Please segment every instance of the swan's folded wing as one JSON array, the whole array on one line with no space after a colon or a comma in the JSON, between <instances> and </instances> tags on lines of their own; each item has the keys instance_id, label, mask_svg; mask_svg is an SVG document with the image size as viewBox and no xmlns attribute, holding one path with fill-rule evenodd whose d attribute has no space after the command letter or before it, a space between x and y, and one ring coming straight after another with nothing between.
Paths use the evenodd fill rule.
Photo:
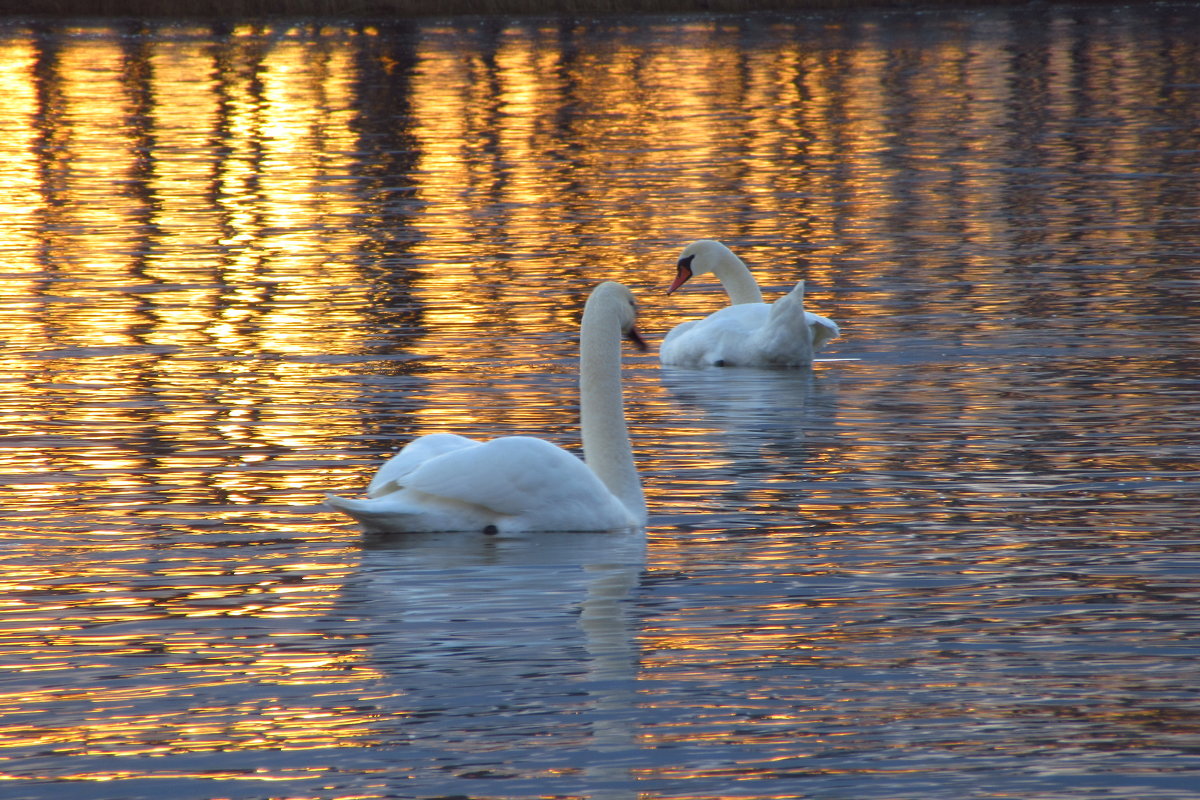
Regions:
<instances>
[{"instance_id":1,"label":"swan's folded wing","mask_svg":"<svg viewBox=\"0 0 1200 800\"><path fill-rule=\"evenodd\" d=\"M748 303L724 307L702 319L682 323L671 331L660 346L660 359L665 363L684 366L702 366L724 361L735 363L744 356L743 349L748 338L763 325L769 313L767 305L759 303Z\"/></svg>"},{"instance_id":2,"label":"swan's folded wing","mask_svg":"<svg viewBox=\"0 0 1200 800\"><path fill-rule=\"evenodd\" d=\"M451 452L480 446L481 442L452 433L436 433L426 435L413 440L380 467L372 479L367 489L367 497L374 498L392 492L406 485L408 476L426 462Z\"/></svg>"},{"instance_id":3,"label":"swan's folded wing","mask_svg":"<svg viewBox=\"0 0 1200 800\"><path fill-rule=\"evenodd\" d=\"M834 321L825 317L806 310L806 319L809 325L812 336L813 351L818 350L831 340L840 335L840 329Z\"/></svg>"},{"instance_id":4,"label":"swan's folded wing","mask_svg":"<svg viewBox=\"0 0 1200 800\"><path fill-rule=\"evenodd\" d=\"M515 436L494 439L476 447L454 450L427 461L409 475L406 488L448 500L481 507L498 514L515 516L558 506L593 503L612 494L581 459L547 441L533 437Z\"/></svg>"}]
</instances>

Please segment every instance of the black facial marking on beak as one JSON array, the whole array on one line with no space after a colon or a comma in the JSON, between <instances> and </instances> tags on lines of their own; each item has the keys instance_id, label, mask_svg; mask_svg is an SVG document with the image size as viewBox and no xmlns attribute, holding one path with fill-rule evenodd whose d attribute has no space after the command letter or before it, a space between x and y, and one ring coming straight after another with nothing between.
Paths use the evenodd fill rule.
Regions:
<instances>
[{"instance_id":1,"label":"black facial marking on beak","mask_svg":"<svg viewBox=\"0 0 1200 800\"><path fill-rule=\"evenodd\" d=\"M688 255L678 260L677 265L677 274L672 284L668 289L667 294L670 295L684 284L688 280L693 276L691 265L695 255Z\"/></svg>"}]
</instances>

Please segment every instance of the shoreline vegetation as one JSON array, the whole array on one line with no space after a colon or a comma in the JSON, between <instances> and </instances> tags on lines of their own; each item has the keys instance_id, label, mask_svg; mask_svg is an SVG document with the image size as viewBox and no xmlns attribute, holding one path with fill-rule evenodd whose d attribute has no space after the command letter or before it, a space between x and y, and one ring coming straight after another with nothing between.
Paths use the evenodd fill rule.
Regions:
<instances>
[{"instance_id":1,"label":"shoreline vegetation","mask_svg":"<svg viewBox=\"0 0 1200 800\"><path fill-rule=\"evenodd\" d=\"M475 15L537 15L541 16L627 14L792 12L868 9L949 9L984 6L1043 5L1039 0L1012 1L998 0L802 0L285 0L0 0L0 18L84 18L107 17L182 18L309 17L348 18L391 18ZM1093 0L1077 4L1103 5L1103 0Z\"/></svg>"}]
</instances>

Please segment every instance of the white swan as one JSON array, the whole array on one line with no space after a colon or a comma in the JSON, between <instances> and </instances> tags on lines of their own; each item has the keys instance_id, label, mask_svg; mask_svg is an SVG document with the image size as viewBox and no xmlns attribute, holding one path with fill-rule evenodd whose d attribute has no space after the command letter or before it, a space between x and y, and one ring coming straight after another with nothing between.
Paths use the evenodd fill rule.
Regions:
<instances>
[{"instance_id":1,"label":"white swan","mask_svg":"<svg viewBox=\"0 0 1200 800\"><path fill-rule=\"evenodd\" d=\"M489 533L523 531L599 531L633 527L645 524L646 507L625 421L621 380L621 336L628 337L644 351L645 345L635 328L635 301L630 291L620 283L604 282L594 289L585 305L580 334L580 413L584 461L555 445L533 436L509 436L482 442L449 433L431 434L414 440L381 467L368 486L366 500L327 495L327 504L359 521L367 532L485 531Z\"/></svg>"},{"instance_id":2,"label":"white swan","mask_svg":"<svg viewBox=\"0 0 1200 800\"><path fill-rule=\"evenodd\" d=\"M670 295L693 276L711 272L720 280L732 303L703 319L683 322L668 333L660 347L660 360L663 364L694 367L711 366L802 367L810 365L815 352L841 333L833 320L804 310L804 281L800 281L791 292L771 304L764 303L760 289L747 266L721 242L706 239L693 242L684 249L677 264L677 276L667 291Z\"/></svg>"}]
</instances>

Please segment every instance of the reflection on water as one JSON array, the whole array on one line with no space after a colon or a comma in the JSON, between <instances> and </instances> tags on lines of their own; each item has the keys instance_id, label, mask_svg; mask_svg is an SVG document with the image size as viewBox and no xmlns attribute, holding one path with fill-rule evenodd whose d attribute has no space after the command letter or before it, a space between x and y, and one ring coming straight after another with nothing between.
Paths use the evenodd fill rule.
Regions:
<instances>
[{"instance_id":1,"label":"reflection on water","mask_svg":"<svg viewBox=\"0 0 1200 800\"><path fill-rule=\"evenodd\" d=\"M1196 281L1199 19L1191 6L1166 4L1128 10L1043 7L973 12L581 20L484 18L392 24L0 24L1 475L0 773L18 798L93 798L97 781L121 797L402 796L848 796L1179 797L1194 791L1196 714ZM608 277L635 287L650 338L726 302L715 284L664 297L680 245L699 237L723 238L748 260L770 301L804 277L811 300L844 331L810 373L660 369L654 354L627 359L628 412L653 518L647 540L580 535L526 539L432 536L369 542L319 504L324 492L358 492L387 453L411 438L445 428L480 438L525 431L577 446L576 331L587 291Z\"/></svg>"},{"instance_id":2,"label":"reflection on water","mask_svg":"<svg viewBox=\"0 0 1200 800\"><path fill-rule=\"evenodd\" d=\"M640 532L613 534L547 534L534 537L490 537L471 534L428 534L373 540L355 577L347 582L342 595L349 614L362 619L374 642L371 657L398 695L389 727L404 722L398 735L419 745L420 759L405 768L422 780L430 759L449 763L458 774L528 779L575 771L581 759L599 762L596 774L631 781L630 770L606 766L601 753L632 750L636 737L634 680L638 662L626 605L645 565L645 536ZM430 793L454 780L447 774L427 787Z\"/></svg>"}]
</instances>

